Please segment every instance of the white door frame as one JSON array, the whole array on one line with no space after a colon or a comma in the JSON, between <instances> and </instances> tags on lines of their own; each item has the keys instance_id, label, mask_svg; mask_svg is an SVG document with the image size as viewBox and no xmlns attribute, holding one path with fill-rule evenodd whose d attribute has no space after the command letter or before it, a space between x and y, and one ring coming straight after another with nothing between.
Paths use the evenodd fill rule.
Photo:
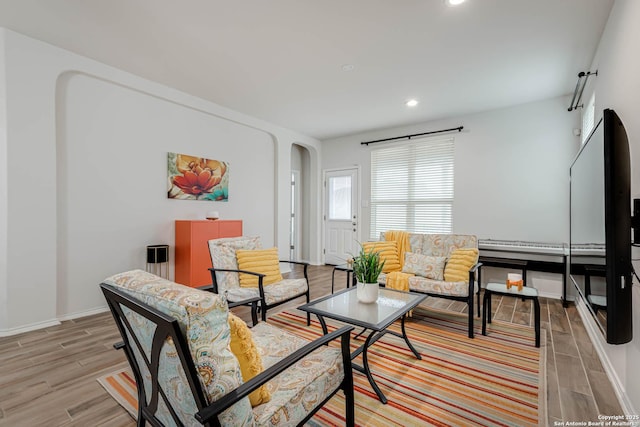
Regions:
<instances>
[{"instance_id":1,"label":"white door frame","mask_svg":"<svg viewBox=\"0 0 640 427\"><path fill-rule=\"evenodd\" d=\"M301 182L301 171L297 170L292 170L291 173L292 177L292 181L295 181L295 188L294 186L295 195L292 210L295 214L295 222L294 224L295 228L290 226L290 228L294 233L295 240L291 243L291 235L290 238L290 245L293 243L295 249L289 251L291 255L290 259L295 260L301 260L302 254L302 220L301 211L302 207L301 200L302 193Z\"/></svg>"},{"instance_id":2,"label":"white door frame","mask_svg":"<svg viewBox=\"0 0 640 427\"><path fill-rule=\"evenodd\" d=\"M355 208L357 217L356 240L361 242L361 223L362 219L361 210L361 169L359 165L349 167L333 168L323 169L322 190L322 228L321 232L322 236L322 256L321 258L323 265L326 261L326 230L327 212L328 208L327 203L327 174L331 172L344 171L355 171L357 179L356 193Z\"/></svg>"}]
</instances>

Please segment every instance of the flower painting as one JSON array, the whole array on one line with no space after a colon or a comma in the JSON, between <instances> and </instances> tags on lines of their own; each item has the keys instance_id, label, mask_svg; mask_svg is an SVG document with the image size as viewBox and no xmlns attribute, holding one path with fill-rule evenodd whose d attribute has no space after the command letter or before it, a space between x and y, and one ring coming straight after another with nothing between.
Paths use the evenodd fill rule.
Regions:
<instances>
[{"instance_id":1,"label":"flower painting","mask_svg":"<svg viewBox=\"0 0 640 427\"><path fill-rule=\"evenodd\" d=\"M229 166L228 162L203 158L175 153L168 153L168 197L172 199L191 200L228 201Z\"/></svg>"}]
</instances>

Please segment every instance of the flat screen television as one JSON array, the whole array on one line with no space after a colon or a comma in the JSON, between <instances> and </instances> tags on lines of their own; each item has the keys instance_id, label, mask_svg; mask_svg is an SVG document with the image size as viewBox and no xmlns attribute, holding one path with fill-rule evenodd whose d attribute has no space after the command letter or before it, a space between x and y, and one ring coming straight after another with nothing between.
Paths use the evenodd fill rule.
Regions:
<instances>
[{"instance_id":1,"label":"flat screen television","mask_svg":"<svg viewBox=\"0 0 640 427\"><path fill-rule=\"evenodd\" d=\"M569 256L570 278L582 299L610 344L628 343L632 338L632 307L631 220L630 179L631 175L629 145L625 129L617 114L612 109L605 109L602 118L591 133L570 167L570 235Z\"/></svg>"}]
</instances>

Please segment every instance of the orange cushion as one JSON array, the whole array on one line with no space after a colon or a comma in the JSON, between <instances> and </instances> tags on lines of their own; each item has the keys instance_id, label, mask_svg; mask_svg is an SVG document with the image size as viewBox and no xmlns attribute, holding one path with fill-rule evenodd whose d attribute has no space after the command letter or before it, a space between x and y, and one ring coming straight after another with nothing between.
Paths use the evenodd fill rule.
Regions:
<instances>
[{"instance_id":1,"label":"orange cushion","mask_svg":"<svg viewBox=\"0 0 640 427\"><path fill-rule=\"evenodd\" d=\"M283 280L279 266L278 250L275 246L274 248L263 250L236 250L238 269L264 274L267 276L263 279L263 285L267 285L279 282ZM258 276L240 273L239 278L241 287L258 287Z\"/></svg>"},{"instance_id":2,"label":"orange cushion","mask_svg":"<svg viewBox=\"0 0 640 427\"><path fill-rule=\"evenodd\" d=\"M233 314L229 313L228 323L230 328L230 337L231 335L230 349L235 356L239 363L244 383L248 381L263 371L264 369L260 355L254 342L251 331L245 322ZM250 404L254 407L267 402L271 400L271 395L265 384L252 392L249 396Z\"/></svg>"},{"instance_id":3,"label":"orange cushion","mask_svg":"<svg viewBox=\"0 0 640 427\"><path fill-rule=\"evenodd\" d=\"M401 267L398 255L397 246L397 241L376 241L374 242L365 242L361 245L365 251L369 252L372 250L379 252L380 257L380 261L385 261L382 272L387 273L394 271L400 271Z\"/></svg>"}]
</instances>

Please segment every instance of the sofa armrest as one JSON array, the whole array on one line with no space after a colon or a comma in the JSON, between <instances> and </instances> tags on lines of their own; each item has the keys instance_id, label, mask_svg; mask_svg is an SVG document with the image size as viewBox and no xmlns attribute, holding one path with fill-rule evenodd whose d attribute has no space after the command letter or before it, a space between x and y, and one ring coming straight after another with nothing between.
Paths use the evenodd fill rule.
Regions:
<instances>
[{"instance_id":1,"label":"sofa armrest","mask_svg":"<svg viewBox=\"0 0 640 427\"><path fill-rule=\"evenodd\" d=\"M285 263L301 265L305 266L303 271L304 277L307 281L307 285L308 283L308 269L309 263L305 262L288 260L279 260L280 263Z\"/></svg>"},{"instance_id":2,"label":"sofa armrest","mask_svg":"<svg viewBox=\"0 0 640 427\"><path fill-rule=\"evenodd\" d=\"M248 298L244 300L231 302L229 300L227 303L229 308L232 308L237 306L246 305L253 305L260 301L260 297L251 297L253 298Z\"/></svg>"},{"instance_id":3,"label":"sofa armrest","mask_svg":"<svg viewBox=\"0 0 640 427\"><path fill-rule=\"evenodd\" d=\"M263 280L266 275L264 274L244 270L236 269L226 269L218 268L212 267L214 268L209 268L212 278L212 289L214 293L218 293L218 287L217 283L216 272L228 272L243 273L257 276L258 277L260 296L264 300Z\"/></svg>"},{"instance_id":4,"label":"sofa armrest","mask_svg":"<svg viewBox=\"0 0 640 427\"><path fill-rule=\"evenodd\" d=\"M209 268L209 270L213 273L220 271L218 272L232 272L249 274L254 275L260 277L260 276L265 277L266 275L264 274L250 271L237 269L231 269L213 268Z\"/></svg>"},{"instance_id":5,"label":"sofa armrest","mask_svg":"<svg viewBox=\"0 0 640 427\"><path fill-rule=\"evenodd\" d=\"M482 264L483 263L479 262L470 268L469 273L469 295L472 295L474 289L476 277L476 272L477 274L478 281L480 281L480 277Z\"/></svg>"},{"instance_id":6,"label":"sofa armrest","mask_svg":"<svg viewBox=\"0 0 640 427\"><path fill-rule=\"evenodd\" d=\"M479 270L482 266L483 265L480 261L473 266L471 268L469 271L470 273L474 273Z\"/></svg>"},{"instance_id":7,"label":"sofa armrest","mask_svg":"<svg viewBox=\"0 0 640 427\"><path fill-rule=\"evenodd\" d=\"M339 337L341 341L342 356L345 372L345 376L352 375L351 370L350 343L350 333L353 328L352 326L345 326L337 330L315 340L306 345L262 372L250 380L201 410L195 414L195 418L202 424L207 423L231 406L248 395L259 387L269 381L292 365L318 348Z\"/></svg>"},{"instance_id":8,"label":"sofa armrest","mask_svg":"<svg viewBox=\"0 0 640 427\"><path fill-rule=\"evenodd\" d=\"M284 260L279 260L280 263L285 263L303 265L307 266L310 264L307 262L302 261Z\"/></svg>"}]
</instances>

